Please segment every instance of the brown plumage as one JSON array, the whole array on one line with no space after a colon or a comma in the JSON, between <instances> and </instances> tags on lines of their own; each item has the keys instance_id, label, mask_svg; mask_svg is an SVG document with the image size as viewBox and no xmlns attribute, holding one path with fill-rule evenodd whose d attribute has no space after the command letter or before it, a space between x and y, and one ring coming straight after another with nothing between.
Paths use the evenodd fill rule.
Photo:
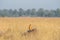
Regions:
<instances>
[{"instance_id":1,"label":"brown plumage","mask_svg":"<svg viewBox=\"0 0 60 40\"><path fill-rule=\"evenodd\" d=\"M31 23L29 26L29 30L32 30Z\"/></svg>"}]
</instances>

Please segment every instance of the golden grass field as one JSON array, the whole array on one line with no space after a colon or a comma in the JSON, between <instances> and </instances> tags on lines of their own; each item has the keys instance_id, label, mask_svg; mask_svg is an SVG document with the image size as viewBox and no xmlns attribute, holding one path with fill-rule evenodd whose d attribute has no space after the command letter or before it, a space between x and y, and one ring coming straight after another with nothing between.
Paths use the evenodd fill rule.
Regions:
<instances>
[{"instance_id":1,"label":"golden grass field","mask_svg":"<svg viewBox=\"0 0 60 40\"><path fill-rule=\"evenodd\" d=\"M11 18L6 17L4 18L0 18L0 40L60 40L60 18L50 18L46 17L48 18L44 18L42 17L43 18L35 17L31 17L33 18L29 17L18 17L14 18L13 16L13 18L9 17ZM36 32L28 33L25 34L27 35L23 35L28 29L29 24L31 24L32 28L36 28L38 30Z\"/></svg>"}]
</instances>

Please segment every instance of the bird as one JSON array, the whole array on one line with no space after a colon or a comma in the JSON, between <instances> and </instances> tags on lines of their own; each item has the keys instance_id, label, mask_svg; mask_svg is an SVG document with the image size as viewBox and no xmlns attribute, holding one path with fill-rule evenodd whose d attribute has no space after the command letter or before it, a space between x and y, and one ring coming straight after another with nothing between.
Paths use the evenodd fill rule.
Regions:
<instances>
[{"instance_id":1,"label":"bird","mask_svg":"<svg viewBox=\"0 0 60 40\"><path fill-rule=\"evenodd\" d=\"M28 35L33 35L31 34L35 35L37 33L37 29L36 28L32 28L31 24L29 24L28 29L27 31L22 34L23 35L27 36Z\"/></svg>"},{"instance_id":2,"label":"bird","mask_svg":"<svg viewBox=\"0 0 60 40\"><path fill-rule=\"evenodd\" d=\"M27 31L28 33L33 32L37 29L32 29L31 23L29 26L29 30Z\"/></svg>"},{"instance_id":3,"label":"bird","mask_svg":"<svg viewBox=\"0 0 60 40\"><path fill-rule=\"evenodd\" d=\"M32 27L30 23L29 28L29 30L32 30Z\"/></svg>"}]
</instances>

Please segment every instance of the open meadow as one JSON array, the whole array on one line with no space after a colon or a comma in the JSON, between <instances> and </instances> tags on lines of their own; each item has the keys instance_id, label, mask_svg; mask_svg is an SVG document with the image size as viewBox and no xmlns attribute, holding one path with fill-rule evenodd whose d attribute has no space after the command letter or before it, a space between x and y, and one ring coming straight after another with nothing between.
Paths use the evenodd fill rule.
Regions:
<instances>
[{"instance_id":1,"label":"open meadow","mask_svg":"<svg viewBox=\"0 0 60 40\"><path fill-rule=\"evenodd\" d=\"M2 18L1 16L0 21L0 40L60 40L60 18L50 18L46 17L48 18L41 17L43 18L39 17L31 17L33 18L29 17L18 17L14 18L13 16L12 18L10 17L11 18L7 17ZM35 27L36 31L35 32L27 33L29 25L30 23L33 30Z\"/></svg>"}]
</instances>

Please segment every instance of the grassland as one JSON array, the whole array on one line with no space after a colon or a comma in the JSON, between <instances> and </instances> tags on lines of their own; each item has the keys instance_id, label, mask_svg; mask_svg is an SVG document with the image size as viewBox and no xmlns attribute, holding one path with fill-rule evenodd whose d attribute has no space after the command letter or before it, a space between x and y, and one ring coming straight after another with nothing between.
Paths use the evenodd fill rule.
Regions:
<instances>
[{"instance_id":1,"label":"grassland","mask_svg":"<svg viewBox=\"0 0 60 40\"><path fill-rule=\"evenodd\" d=\"M17 17L17 18L14 18L14 17L12 18L5 17L5 18L0 18L0 40L60 40L60 18L37 18L37 17L30 18L30 17ZM23 34L24 34L24 32L26 32L28 30L28 27L30 23L32 25L32 28L36 28L37 29L37 32L34 33L32 32L32 33L27 33L25 37ZM22 35L23 35L23 36Z\"/></svg>"}]
</instances>

